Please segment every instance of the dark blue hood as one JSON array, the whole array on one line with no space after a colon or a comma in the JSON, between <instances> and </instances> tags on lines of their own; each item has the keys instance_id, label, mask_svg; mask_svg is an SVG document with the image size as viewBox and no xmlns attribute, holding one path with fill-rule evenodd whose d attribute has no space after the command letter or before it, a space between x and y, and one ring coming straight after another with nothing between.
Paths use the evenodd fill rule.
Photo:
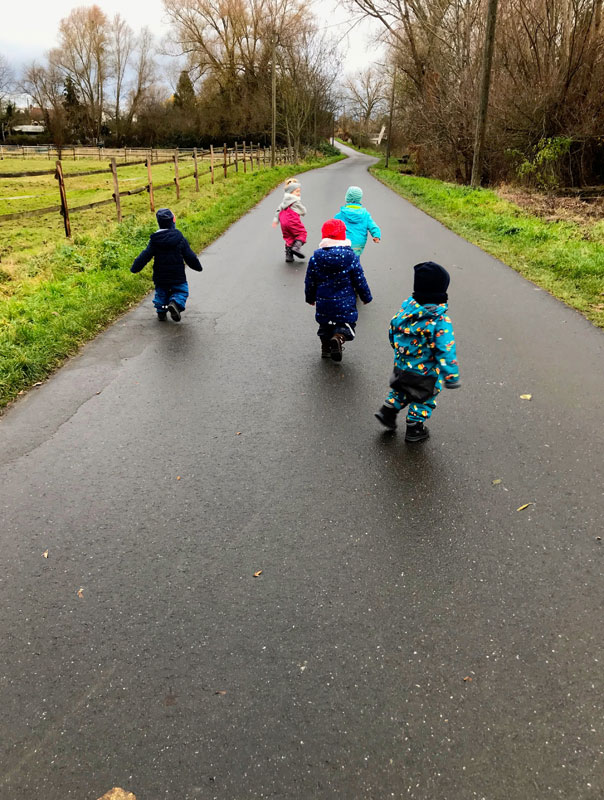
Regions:
<instances>
[{"instance_id":1,"label":"dark blue hood","mask_svg":"<svg viewBox=\"0 0 604 800\"><path fill-rule=\"evenodd\" d=\"M170 209L166 208L162 208L157 211L156 216L159 228L162 229L174 229L175 227L174 214Z\"/></svg>"}]
</instances>

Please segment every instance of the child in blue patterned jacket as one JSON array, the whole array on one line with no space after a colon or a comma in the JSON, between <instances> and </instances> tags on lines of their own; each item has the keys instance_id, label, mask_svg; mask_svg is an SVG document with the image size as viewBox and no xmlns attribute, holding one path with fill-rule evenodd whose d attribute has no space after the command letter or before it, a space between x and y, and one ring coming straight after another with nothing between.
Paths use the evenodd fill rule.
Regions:
<instances>
[{"instance_id":1,"label":"child in blue patterned jacket","mask_svg":"<svg viewBox=\"0 0 604 800\"><path fill-rule=\"evenodd\" d=\"M394 369L390 382L391 390L387 396L384 404L375 415L386 428L395 429L397 413L407 406L406 431L405 441L418 442L428 438L429 432L423 421L431 416L436 404L436 398L443 386L456 389L460 384L457 357L452 323L447 313L449 274L442 266L433 262L424 262L414 266L414 290L412 295L404 301L400 310L391 321L389 333L390 343L394 350Z\"/></svg>"}]
</instances>

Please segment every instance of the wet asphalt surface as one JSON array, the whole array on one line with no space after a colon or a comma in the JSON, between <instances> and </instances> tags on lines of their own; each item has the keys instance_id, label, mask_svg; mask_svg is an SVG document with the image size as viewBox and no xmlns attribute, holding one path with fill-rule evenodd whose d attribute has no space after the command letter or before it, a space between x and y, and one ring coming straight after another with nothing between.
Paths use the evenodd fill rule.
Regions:
<instances>
[{"instance_id":1,"label":"wet asphalt surface","mask_svg":"<svg viewBox=\"0 0 604 800\"><path fill-rule=\"evenodd\" d=\"M303 302L304 264L284 264L280 235L269 226L282 191L273 193L202 254L203 274L190 273L191 301L181 324L156 322L148 297L42 387L31 392L1 419L0 633L0 799L93 800L117 785L135 793L137 800L243 800L247 798L415 798L423 800L594 798L604 797L603 510L604 335L577 314L411 206L365 173L370 158L358 156L301 177L310 243L318 243L321 223L337 210L349 183L364 186L366 204L383 230L382 244L368 243L363 262L375 302L361 309L356 341L347 345L341 366L321 359L312 309ZM385 434L373 416L385 396L392 357L387 338L388 321L411 290L411 265L427 258L440 261L451 271L450 310L456 333L463 388L442 394L426 444L405 445L402 434Z\"/></svg>"}]
</instances>

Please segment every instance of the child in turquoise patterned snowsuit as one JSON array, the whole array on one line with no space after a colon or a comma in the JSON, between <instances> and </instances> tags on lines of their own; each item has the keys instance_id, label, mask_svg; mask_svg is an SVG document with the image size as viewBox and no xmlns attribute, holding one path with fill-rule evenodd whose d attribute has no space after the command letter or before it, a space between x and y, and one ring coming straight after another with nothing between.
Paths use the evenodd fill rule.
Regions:
<instances>
[{"instance_id":1,"label":"child in turquoise patterned snowsuit","mask_svg":"<svg viewBox=\"0 0 604 800\"><path fill-rule=\"evenodd\" d=\"M414 293L404 301L400 310L391 321L389 333L390 343L394 350L394 371L390 384L391 388L381 409L376 413L376 417L388 428L395 429L397 413L403 408L407 408L407 419L406 441L421 441L429 437L428 429L424 424L436 406L436 397L443 388L457 388L460 384L453 328L451 320L447 313L447 290L450 278L448 272L441 266L432 262L425 262L414 267Z\"/></svg>"}]
</instances>

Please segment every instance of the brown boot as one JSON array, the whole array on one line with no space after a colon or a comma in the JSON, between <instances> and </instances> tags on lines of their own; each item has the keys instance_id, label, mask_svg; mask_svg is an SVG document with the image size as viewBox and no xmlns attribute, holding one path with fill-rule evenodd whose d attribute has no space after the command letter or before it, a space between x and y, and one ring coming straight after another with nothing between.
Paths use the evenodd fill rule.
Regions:
<instances>
[{"instance_id":1,"label":"brown boot","mask_svg":"<svg viewBox=\"0 0 604 800\"><path fill-rule=\"evenodd\" d=\"M329 343L330 345L330 354L333 361L338 362L342 362L342 356L343 344L346 340L344 335L340 333L335 333L331 338Z\"/></svg>"}]
</instances>

